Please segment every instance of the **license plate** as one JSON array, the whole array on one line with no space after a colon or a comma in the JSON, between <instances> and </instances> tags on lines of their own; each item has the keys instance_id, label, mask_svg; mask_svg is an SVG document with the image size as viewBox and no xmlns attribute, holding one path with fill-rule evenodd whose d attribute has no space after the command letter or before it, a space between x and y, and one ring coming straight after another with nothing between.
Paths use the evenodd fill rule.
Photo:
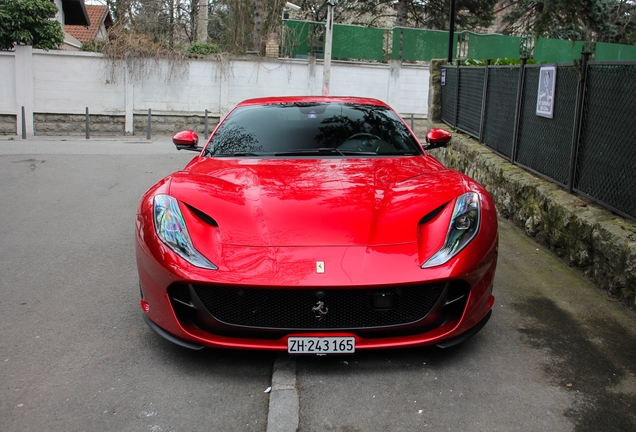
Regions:
<instances>
[{"instance_id":1,"label":"license plate","mask_svg":"<svg viewBox=\"0 0 636 432\"><path fill-rule=\"evenodd\" d=\"M355 337L288 337L288 353L293 354L349 354L355 352Z\"/></svg>"}]
</instances>

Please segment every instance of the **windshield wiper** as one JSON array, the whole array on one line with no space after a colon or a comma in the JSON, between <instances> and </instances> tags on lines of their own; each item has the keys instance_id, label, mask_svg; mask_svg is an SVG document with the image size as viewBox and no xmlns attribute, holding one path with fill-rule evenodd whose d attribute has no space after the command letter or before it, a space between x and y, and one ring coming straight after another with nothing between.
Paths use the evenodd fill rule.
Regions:
<instances>
[{"instance_id":1,"label":"windshield wiper","mask_svg":"<svg viewBox=\"0 0 636 432\"><path fill-rule=\"evenodd\" d=\"M311 149L295 149L275 152L274 155L277 156L292 156L315 155L321 155L338 154L342 156L352 155L373 156L377 155L377 153L373 152L353 150L343 150L336 148L315 148Z\"/></svg>"},{"instance_id":2,"label":"windshield wiper","mask_svg":"<svg viewBox=\"0 0 636 432\"><path fill-rule=\"evenodd\" d=\"M239 151L239 152L224 153L220 153L216 154L211 152L208 153L209 156L214 157L242 157L251 156L260 157L265 156L265 153L248 152L243 152Z\"/></svg>"}]
</instances>

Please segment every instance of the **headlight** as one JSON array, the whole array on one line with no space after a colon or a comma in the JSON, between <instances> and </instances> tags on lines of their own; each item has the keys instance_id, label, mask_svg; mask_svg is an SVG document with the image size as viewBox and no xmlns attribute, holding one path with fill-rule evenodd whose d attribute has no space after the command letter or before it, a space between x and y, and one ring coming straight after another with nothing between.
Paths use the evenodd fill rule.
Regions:
<instances>
[{"instance_id":1,"label":"headlight","mask_svg":"<svg viewBox=\"0 0 636 432\"><path fill-rule=\"evenodd\" d=\"M193 265L198 267L215 270L219 269L194 248L183 217L176 199L168 195L159 194L154 197L154 214L155 230L160 240L178 255Z\"/></svg>"},{"instance_id":2,"label":"headlight","mask_svg":"<svg viewBox=\"0 0 636 432\"><path fill-rule=\"evenodd\" d=\"M476 235L480 224L480 203L478 194L474 192L469 192L457 198L444 244L441 249L423 264L422 268L434 267L445 263L462 250Z\"/></svg>"}]
</instances>

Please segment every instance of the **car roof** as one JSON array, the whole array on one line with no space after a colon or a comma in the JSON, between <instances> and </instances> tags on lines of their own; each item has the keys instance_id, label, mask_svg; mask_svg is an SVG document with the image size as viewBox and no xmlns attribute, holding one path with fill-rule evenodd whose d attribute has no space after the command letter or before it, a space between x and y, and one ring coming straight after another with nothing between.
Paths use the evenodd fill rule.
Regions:
<instances>
[{"instance_id":1,"label":"car roof","mask_svg":"<svg viewBox=\"0 0 636 432\"><path fill-rule=\"evenodd\" d=\"M240 102L236 107L253 105L296 103L341 103L360 104L388 107L387 104L379 100L371 98L346 96L283 96L281 97L267 97L250 99Z\"/></svg>"}]
</instances>

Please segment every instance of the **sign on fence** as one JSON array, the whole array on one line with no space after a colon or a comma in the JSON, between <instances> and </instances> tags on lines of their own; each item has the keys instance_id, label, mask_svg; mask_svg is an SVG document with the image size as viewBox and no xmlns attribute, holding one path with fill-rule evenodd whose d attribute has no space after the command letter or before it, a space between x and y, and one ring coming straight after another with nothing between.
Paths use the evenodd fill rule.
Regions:
<instances>
[{"instance_id":1,"label":"sign on fence","mask_svg":"<svg viewBox=\"0 0 636 432\"><path fill-rule=\"evenodd\" d=\"M554 108L554 99L556 76L556 68L555 64L550 66L543 66L540 68L540 72L538 89L536 111L536 115L549 118L553 118Z\"/></svg>"}]
</instances>

